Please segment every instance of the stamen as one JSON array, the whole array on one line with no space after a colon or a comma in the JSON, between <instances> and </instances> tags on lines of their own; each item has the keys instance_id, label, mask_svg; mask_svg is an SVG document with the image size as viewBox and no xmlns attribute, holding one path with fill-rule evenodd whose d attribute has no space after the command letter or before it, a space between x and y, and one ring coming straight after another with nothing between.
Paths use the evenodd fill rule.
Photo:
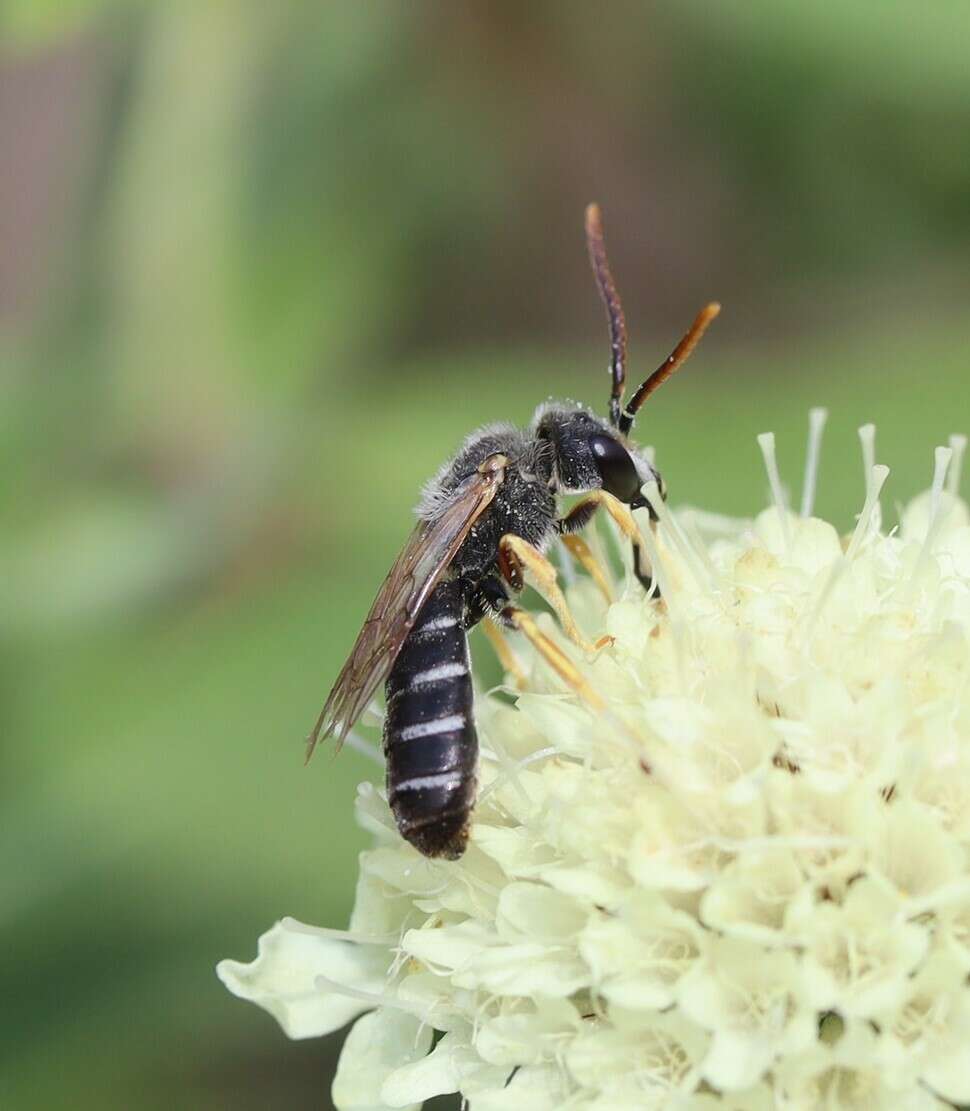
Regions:
<instances>
[{"instance_id":1,"label":"stamen","mask_svg":"<svg viewBox=\"0 0 970 1111\"><path fill-rule=\"evenodd\" d=\"M557 748L550 746L536 750L514 762L509 761L506 755L502 761L503 766L501 772L486 786L478 794L477 805L481 805L488 797L492 793L508 781L514 786L527 803L531 804L533 800L526 793L516 772L521 769L531 764L550 757L561 755Z\"/></svg>"},{"instance_id":2,"label":"stamen","mask_svg":"<svg viewBox=\"0 0 970 1111\"><path fill-rule=\"evenodd\" d=\"M933 483L932 492L933 522L936 522L937 514L940 510L940 495L943 491L943 484L947 479L947 469L950 465L950 461L953 457L953 449L940 447L933 451Z\"/></svg>"},{"instance_id":3,"label":"stamen","mask_svg":"<svg viewBox=\"0 0 970 1111\"><path fill-rule=\"evenodd\" d=\"M868 535L873 518L878 511L880 493L890 472L888 466L877 464L872 467L870 475L867 479L867 491L864 505L846 553L847 560L851 561Z\"/></svg>"},{"instance_id":4,"label":"stamen","mask_svg":"<svg viewBox=\"0 0 970 1111\"><path fill-rule=\"evenodd\" d=\"M705 580L712 591L716 591L718 586L717 576L709 559L706 564L699 552L695 551L693 545L662 499L656 482L649 482L643 488L643 493L657 517L659 524L668 531L674 546L689 568L698 588L704 590Z\"/></svg>"},{"instance_id":5,"label":"stamen","mask_svg":"<svg viewBox=\"0 0 970 1111\"><path fill-rule=\"evenodd\" d=\"M739 519L692 507L680 510L682 516L689 516L695 531L701 530L716 538L726 538L735 537L739 530ZM750 522L744 521L743 523L746 527Z\"/></svg>"},{"instance_id":6,"label":"stamen","mask_svg":"<svg viewBox=\"0 0 970 1111\"><path fill-rule=\"evenodd\" d=\"M850 564L850 557L848 553L843 557L838 559L833 563L824 583L815 601L807 611L802 642L802 649L806 652L811 643L816 626L838 583ZM860 515L860 523L865 513L865 509Z\"/></svg>"},{"instance_id":7,"label":"stamen","mask_svg":"<svg viewBox=\"0 0 970 1111\"><path fill-rule=\"evenodd\" d=\"M495 779L484 789L477 796L479 803L489 793L497 780L507 777L525 805L532 806L533 801L524 787L516 770L515 763L509 755L505 747L498 742L493 732L489 735L488 748L483 748L482 757L488 755L495 759L499 766Z\"/></svg>"},{"instance_id":8,"label":"stamen","mask_svg":"<svg viewBox=\"0 0 970 1111\"><path fill-rule=\"evenodd\" d=\"M922 575L926 562L930 556L937 533L946 513L941 513L941 503L946 475L953 453L950 447L938 446L934 452L934 475L931 489L930 512L925 538L910 575L902 590L902 596L907 599Z\"/></svg>"},{"instance_id":9,"label":"stamen","mask_svg":"<svg viewBox=\"0 0 970 1111\"><path fill-rule=\"evenodd\" d=\"M425 1022L430 1022L432 1018L432 1011L415 1003L409 1003L398 998L389 992L381 993L370 992L340 983L323 975L317 975L314 979L314 985L317 989L331 992L368 1003L375 1007L391 1007L411 1014Z\"/></svg>"},{"instance_id":10,"label":"stamen","mask_svg":"<svg viewBox=\"0 0 970 1111\"><path fill-rule=\"evenodd\" d=\"M954 434L949 437L949 445L952 452L952 458L947 477L947 492L954 497L959 497L960 486L964 456L967 443L967 436L962 434Z\"/></svg>"},{"instance_id":11,"label":"stamen","mask_svg":"<svg viewBox=\"0 0 970 1111\"><path fill-rule=\"evenodd\" d=\"M678 516L678 523L693 546L694 550L698 553L710 577L715 589L719 589L721 584L721 577L713 561L697 526L697 520L694 514L687 515L682 512Z\"/></svg>"},{"instance_id":12,"label":"stamen","mask_svg":"<svg viewBox=\"0 0 970 1111\"><path fill-rule=\"evenodd\" d=\"M779 515L782 535L786 549L790 549L791 545L790 523L788 519L788 512L778 467L775 449L775 436L773 432L769 432L758 435L757 440L762 453L775 506Z\"/></svg>"},{"instance_id":13,"label":"stamen","mask_svg":"<svg viewBox=\"0 0 970 1111\"><path fill-rule=\"evenodd\" d=\"M352 749L358 752L367 758L383 766L384 759L376 745L361 737L352 730L346 736L343 743Z\"/></svg>"},{"instance_id":14,"label":"stamen","mask_svg":"<svg viewBox=\"0 0 970 1111\"><path fill-rule=\"evenodd\" d=\"M651 572L660 589L660 595L667 607L669 612L673 612L671 582L666 566L661 558L658 545L652 529L640 530L641 540L650 559ZM646 484L656 489L656 483Z\"/></svg>"},{"instance_id":15,"label":"stamen","mask_svg":"<svg viewBox=\"0 0 970 1111\"><path fill-rule=\"evenodd\" d=\"M814 507L822 437L829 411L823 407L815 407L809 411L809 434L800 511L801 518L811 517Z\"/></svg>"},{"instance_id":16,"label":"stamen","mask_svg":"<svg viewBox=\"0 0 970 1111\"><path fill-rule=\"evenodd\" d=\"M875 464L875 424L867 423L857 429L862 449L865 489L867 496L871 488L872 470Z\"/></svg>"},{"instance_id":17,"label":"stamen","mask_svg":"<svg viewBox=\"0 0 970 1111\"><path fill-rule=\"evenodd\" d=\"M935 529L940 513L940 503L947 471L953 455L952 448L939 446L934 450L934 474L931 491L931 513L927 531L927 542Z\"/></svg>"},{"instance_id":18,"label":"stamen","mask_svg":"<svg viewBox=\"0 0 970 1111\"><path fill-rule=\"evenodd\" d=\"M385 718L385 711L380 705L376 698L373 697L362 715L361 720L367 724L382 726Z\"/></svg>"},{"instance_id":19,"label":"stamen","mask_svg":"<svg viewBox=\"0 0 970 1111\"><path fill-rule=\"evenodd\" d=\"M866 496L868 498L871 488L873 469L875 465L875 436L876 432L875 425L870 422L858 428L858 434L861 444L863 460L865 489ZM881 528L882 524L881 504L877 501L873 511L873 519L874 527Z\"/></svg>"}]
</instances>

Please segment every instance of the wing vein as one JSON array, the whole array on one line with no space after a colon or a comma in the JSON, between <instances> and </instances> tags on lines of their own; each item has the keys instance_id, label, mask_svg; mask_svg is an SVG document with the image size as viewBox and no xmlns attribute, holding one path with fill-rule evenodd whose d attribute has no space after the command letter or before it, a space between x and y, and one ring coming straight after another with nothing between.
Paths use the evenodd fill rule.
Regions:
<instances>
[{"instance_id":1,"label":"wing vein","mask_svg":"<svg viewBox=\"0 0 970 1111\"><path fill-rule=\"evenodd\" d=\"M489 505L504 477L504 469L500 465L483 466L458 487L435 518L418 524L390 570L376 596L355 643L307 739L306 760L310 759L317 744L335 733L340 745L390 671L427 598L449 566L475 522Z\"/></svg>"}]
</instances>

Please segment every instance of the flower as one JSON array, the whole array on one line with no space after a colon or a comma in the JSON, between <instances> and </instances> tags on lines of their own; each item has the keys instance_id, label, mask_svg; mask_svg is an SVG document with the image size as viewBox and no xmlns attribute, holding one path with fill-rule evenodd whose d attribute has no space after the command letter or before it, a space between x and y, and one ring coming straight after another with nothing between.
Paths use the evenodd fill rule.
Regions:
<instances>
[{"instance_id":1,"label":"flower","mask_svg":"<svg viewBox=\"0 0 970 1111\"><path fill-rule=\"evenodd\" d=\"M255 962L218 965L225 986L270 1011L291 1038L317 1036L356 1018L343 1050L332 1093L340 1111L416 1108L438 1094L460 1091L472 1111L623 1111L628 1108L765 1111L769 1108L937 1108L970 1100L970 515L957 493L962 437L937 450L933 486L904 509L899 528L884 533L879 498L888 470L873 464L873 431L861 430L867 465L866 503L848 537L811 515L814 477L810 467L800 515L786 510L770 437L762 438L775 503L750 522L654 504L660 519L655 533L641 520L664 600L648 600L631 576L615 580L607 600L592 578L573 576L565 595L586 636L611 638L594 658L566 642L547 613L538 623L569 655L587 685L568 684L529 645L516 645L522 671L518 690L479 694L480 789L467 851L458 861L426 860L398 836L382 793L364 784L356 808L376 844L362 855L355 909L347 931L319 929L284 919L263 936ZM814 460L823 419L814 413ZM590 540L605 566L602 537Z\"/></svg>"}]
</instances>

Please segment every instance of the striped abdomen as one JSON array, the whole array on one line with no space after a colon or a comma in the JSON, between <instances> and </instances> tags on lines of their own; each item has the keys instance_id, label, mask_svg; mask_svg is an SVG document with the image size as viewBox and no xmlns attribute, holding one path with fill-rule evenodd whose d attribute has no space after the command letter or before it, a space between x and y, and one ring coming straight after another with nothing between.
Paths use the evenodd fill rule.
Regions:
<instances>
[{"instance_id":1,"label":"striped abdomen","mask_svg":"<svg viewBox=\"0 0 970 1111\"><path fill-rule=\"evenodd\" d=\"M386 682L386 711L384 738L389 802L401 834L425 855L458 858L466 846L468 821L475 795L478 746L473 717L473 697L460 584L451 579L438 584L422 608L416 624L403 645Z\"/></svg>"}]
</instances>

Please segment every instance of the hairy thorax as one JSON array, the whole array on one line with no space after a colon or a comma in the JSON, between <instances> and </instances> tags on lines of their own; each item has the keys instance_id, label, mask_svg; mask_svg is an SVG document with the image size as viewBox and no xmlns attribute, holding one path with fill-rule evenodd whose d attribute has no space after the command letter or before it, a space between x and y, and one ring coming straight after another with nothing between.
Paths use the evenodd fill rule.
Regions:
<instances>
[{"instance_id":1,"label":"hairy thorax","mask_svg":"<svg viewBox=\"0 0 970 1111\"><path fill-rule=\"evenodd\" d=\"M501 537L510 532L542 550L551 536L556 514L556 500L551 488L552 466L548 446L511 424L490 425L471 434L456 454L425 487L417 512L422 519L433 521L457 488L489 456L500 453L508 457L504 480L491 503L471 529L451 566L451 571L474 579L487 573L496 563Z\"/></svg>"}]
</instances>

